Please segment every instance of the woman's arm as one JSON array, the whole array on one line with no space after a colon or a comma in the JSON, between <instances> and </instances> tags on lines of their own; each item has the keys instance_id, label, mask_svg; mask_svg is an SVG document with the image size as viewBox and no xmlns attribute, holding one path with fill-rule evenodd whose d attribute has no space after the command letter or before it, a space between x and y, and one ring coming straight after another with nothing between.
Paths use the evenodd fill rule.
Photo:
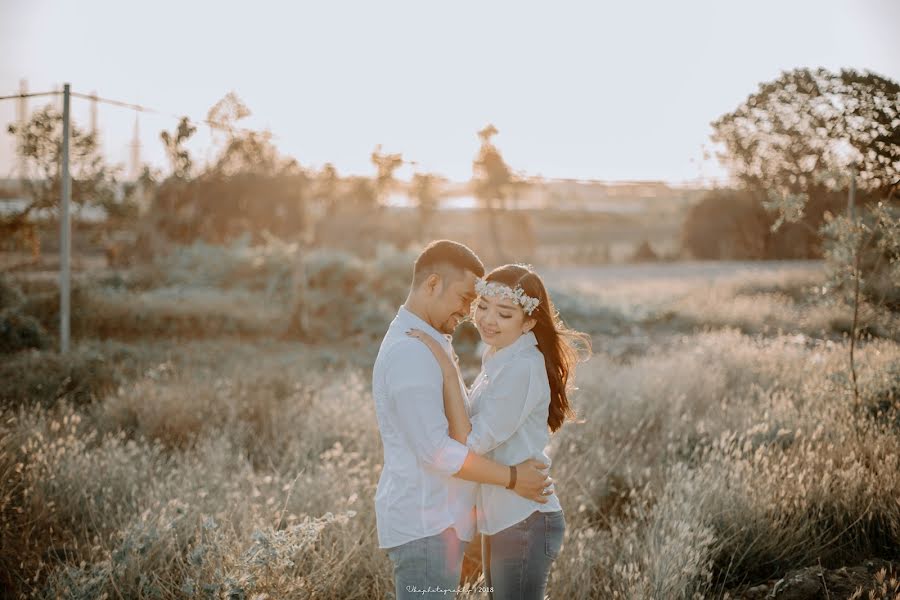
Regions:
<instances>
[{"instance_id":1,"label":"woman's arm","mask_svg":"<svg viewBox=\"0 0 900 600\"><path fill-rule=\"evenodd\" d=\"M485 454L506 441L519 429L528 417L542 402L549 403L549 387L547 383L541 384L541 378L546 379L543 363L539 364L532 360L514 359L512 362L501 367L483 393L481 400L483 407L471 420L471 431L465 443L471 449L480 454Z\"/></svg>"},{"instance_id":2,"label":"woman's arm","mask_svg":"<svg viewBox=\"0 0 900 600\"><path fill-rule=\"evenodd\" d=\"M466 409L461 387L459 383L459 375L455 364L446 353L441 345L431 336L417 329L413 329L408 334L422 341L432 352L440 365L443 376L443 397L445 414L449 427L449 436L464 445L471 430L471 426Z\"/></svg>"}]
</instances>

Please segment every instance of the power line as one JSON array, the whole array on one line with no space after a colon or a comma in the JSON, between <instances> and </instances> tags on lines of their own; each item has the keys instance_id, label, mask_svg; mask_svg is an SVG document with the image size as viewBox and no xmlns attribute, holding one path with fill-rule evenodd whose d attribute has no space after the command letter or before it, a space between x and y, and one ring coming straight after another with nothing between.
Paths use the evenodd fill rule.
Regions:
<instances>
[{"instance_id":1,"label":"power line","mask_svg":"<svg viewBox=\"0 0 900 600\"><path fill-rule=\"evenodd\" d=\"M249 132L263 132L259 130L254 130L247 128L238 128L230 127L220 122L205 119L201 120L194 120L184 115L177 115L139 104L135 104L101 97L91 94L83 94L72 91L71 96L79 98L142 112L156 114L180 120L183 118L187 119L189 123L201 124L205 124L213 128Z\"/></svg>"},{"instance_id":2,"label":"power line","mask_svg":"<svg viewBox=\"0 0 900 600\"><path fill-rule=\"evenodd\" d=\"M70 96L95 102L102 103L139 112L155 114L178 120L187 119L188 123L196 125L204 124L213 129L224 130L242 133L265 133L273 139L281 139L269 130L256 130L248 128L242 128L230 127L220 122L205 119L195 120L185 115L179 115L142 105L101 97L95 94L84 94L76 92L70 92ZM697 180L688 180L680 182L667 182L658 180L628 181L605 180L589 178L561 178L534 176L527 176L523 179L530 183L572 183L590 185L652 185L659 184L670 187L691 187L695 185L702 187L709 184L718 185L728 185L732 181L727 178L708 177ZM62 91L45 92L0 96L0 101L14 99L62 95ZM417 165L417 161L402 161L406 164Z\"/></svg>"},{"instance_id":3,"label":"power line","mask_svg":"<svg viewBox=\"0 0 900 600\"><path fill-rule=\"evenodd\" d=\"M62 91L54 91L50 92L33 93L21 94L23 93L12 95L4 96L0 96L0 100L19 99L46 96L62 95Z\"/></svg>"},{"instance_id":4,"label":"power line","mask_svg":"<svg viewBox=\"0 0 900 600\"><path fill-rule=\"evenodd\" d=\"M213 129L232 131L242 133L266 133L273 139L281 139L269 130L257 130L249 128L232 127L220 122L204 119L196 120L184 115L178 115L146 106L102 97L92 94L84 94L71 91L69 96L142 112L160 115L178 120L185 119L191 124L204 124ZM46 92L0 96L0 101L5 100L30 98L35 97L63 95L61 91Z\"/></svg>"}]
</instances>

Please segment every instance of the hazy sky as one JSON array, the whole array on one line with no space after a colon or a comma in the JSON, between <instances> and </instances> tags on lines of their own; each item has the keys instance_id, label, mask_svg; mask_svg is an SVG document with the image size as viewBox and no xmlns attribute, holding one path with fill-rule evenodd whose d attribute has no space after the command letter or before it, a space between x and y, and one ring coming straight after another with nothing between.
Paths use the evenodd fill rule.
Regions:
<instances>
[{"instance_id":1,"label":"hazy sky","mask_svg":"<svg viewBox=\"0 0 900 600\"><path fill-rule=\"evenodd\" d=\"M33 93L71 82L73 89L199 118L226 92L234 90L254 112L245 125L273 130L280 150L317 169L330 160L341 173L372 173L369 155L376 144L418 162L420 168L461 180L469 178L478 142L475 132L490 121L501 131L495 141L514 170L551 177L688 180L722 175L714 160L702 160L712 120L735 107L762 83L794 67L858 68L900 80L899 2L895 0L576 2L378 0L301 2L157 1L140 3L117 0L0 0L0 95L16 93L23 77ZM99 114L104 149L111 161L126 163L135 116L131 111L101 106ZM158 131L175 127L175 119L144 114L140 118L142 157L159 166L165 165ZM13 145L4 128L15 116L15 101L0 102L0 176L11 174ZM74 100L74 117L87 126L87 102ZM192 146L202 159L211 153L206 133Z\"/></svg>"}]
</instances>

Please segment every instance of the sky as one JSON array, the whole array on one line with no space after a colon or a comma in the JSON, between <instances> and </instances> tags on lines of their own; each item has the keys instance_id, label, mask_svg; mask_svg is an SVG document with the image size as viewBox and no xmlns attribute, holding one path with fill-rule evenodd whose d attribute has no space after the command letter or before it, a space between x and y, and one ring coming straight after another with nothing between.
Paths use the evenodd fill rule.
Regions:
<instances>
[{"instance_id":1,"label":"sky","mask_svg":"<svg viewBox=\"0 0 900 600\"><path fill-rule=\"evenodd\" d=\"M856 68L900 80L900 42L895 34L900 18L900 2L889 0L624 1L544 2L495 0L439 2L423 0L246 2L160 0L140 3L117 0L0 0L0 96L18 93L21 78L32 92L52 90L69 81L74 91L152 107L165 115L138 115L142 159L160 168L167 166L158 132L176 126L175 114L202 120L212 104L233 90L253 112L243 125L272 131L278 149L312 169L331 161L341 174L373 174L369 156L376 144L413 162L397 173L405 179L415 170L441 174L457 182L469 179L478 145L477 131L490 122L500 131L494 141L513 170L542 177L614 180L714 181L727 175L712 155L710 122L735 108L762 83L796 67ZM101 105L98 118L104 152L112 163L127 164L136 112ZM14 143L5 126L15 118L15 100L0 102L0 178L14 173ZM202 129L190 147L201 162L216 153L208 132ZM89 103L75 98L72 111L77 125L88 126ZM34 98L28 105L32 111L48 101Z\"/></svg>"}]
</instances>

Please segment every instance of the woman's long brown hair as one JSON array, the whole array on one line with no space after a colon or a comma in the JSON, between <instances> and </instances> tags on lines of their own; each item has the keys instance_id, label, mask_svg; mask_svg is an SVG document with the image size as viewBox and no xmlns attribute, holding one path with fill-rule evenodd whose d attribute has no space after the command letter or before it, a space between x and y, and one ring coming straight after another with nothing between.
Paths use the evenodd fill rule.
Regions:
<instances>
[{"instance_id":1,"label":"woman's long brown hair","mask_svg":"<svg viewBox=\"0 0 900 600\"><path fill-rule=\"evenodd\" d=\"M543 354L549 382L551 398L548 419L548 425L551 432L557 431L567 419L574 420L575 414L569 403L567 393L571 388L576 366L584 353L585 359L591 352L591 341L588 335L569 328L562 321L551 300L542 279L530 266L518 264L508 264L495 269L486 276L485 280L504 284L513 289L520 285L527 296L539 299L539 304L527 318L534 318L537 322L532 330L537 340L539 349Z\"/></svg>"}]
</instances>

